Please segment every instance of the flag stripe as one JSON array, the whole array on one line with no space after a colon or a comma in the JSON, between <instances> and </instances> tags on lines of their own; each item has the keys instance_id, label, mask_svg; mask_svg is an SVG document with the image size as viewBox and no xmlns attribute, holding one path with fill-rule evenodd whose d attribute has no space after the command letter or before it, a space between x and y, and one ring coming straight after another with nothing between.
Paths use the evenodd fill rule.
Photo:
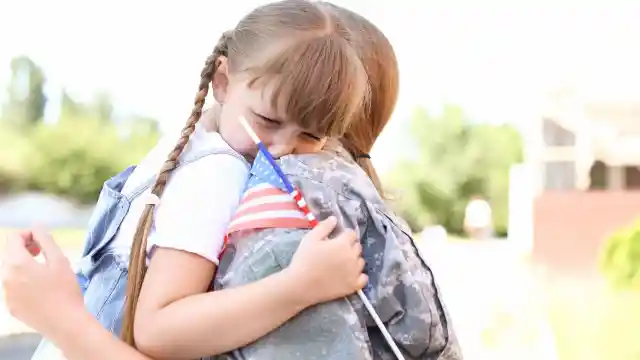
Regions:
<instances>
[{"instance_id":1,"label":"flag stripe","mask_svg":"<svg viewBox=\"0 0 640 360\"><path fill-rule=\"evenodd\" d=\"M234 219L238 219L246 216L250 216L257 213L262 213L272 211L286 211L299 214L301 218L304 215L298 208L294 203L265 203L263 204L257 204L239 211Z\"/></svg>"},{"instance_id":2,"label":"flag stripe","mask_svg":"<svg viewBox=\"0 0 640 360\"><path fill-rule=\"evenodd\" d=\"M262 210L264 211L255 212L244 215L233 219L230 225L231 228L236 224L242 222L265 218L279 218L302 219L306 219L305 214L298 210Z\"/></svg>"},{"instance_id":3,"label":"flag stripe","mask_svg":"<svg viewBox=\"0 0 640 360\"><path fill-rule=\"evenodd\" d=\"M287 194L286 192L271 185L267 183L257 185L246 190L243 196L243 200L251 200L252 198L264 196L275 195Z\"/></svg>"},{"instance_id":4,"label":"flag stripe","mask_svg":"<svg viewBox=\"0 0 640 360\"><path fill-rule=\"evenodd\" d=\"M286 205L289 209L293 210L297 209L296 204L292 202L289 195L280 193L276 195L267 195L260 197L252 197L248 199L243 199L240 205L237 209L235 217L240 216L246 212L254 208L260 209L266 207L273 206Z\"/></svg>"}]
</instances>

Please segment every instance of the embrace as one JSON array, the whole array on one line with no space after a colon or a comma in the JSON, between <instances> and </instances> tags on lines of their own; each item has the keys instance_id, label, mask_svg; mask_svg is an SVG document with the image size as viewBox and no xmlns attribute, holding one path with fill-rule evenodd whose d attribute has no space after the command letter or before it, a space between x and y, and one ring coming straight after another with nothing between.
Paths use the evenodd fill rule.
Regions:
<instances>
[{"instance_id":1,"label":"embrace","mask_svg":"<svg viewBox=\"0 0 640 360\"><path fill-rule=\"evenodd\" d=\"M25 230L10 237L1 263L6 301L12 314L45 336L34 356L33 360L140 359L325 359L334 360L399 359L462 360L460 348L431 270L418 253L408 228L389 208L368 154L390 118L398 96L398 66L393 48L381 31L362 16L324 1L286 0L260 6L242 19L235 28L223 34L201 72L201 79L191 114L177 141L167 136L140 162L105 182L91 220L83 255L74 274L65 256L46 233ZM282 182L285 177L302 197L296 204ZM208 110L202 109L210 91L215 102ZM41 252L46 258L43 264L32 258ZM270 163L264 154L274 155L278 165ZM313 218L321 220L314 228Z\"/></svg>"}]
</instances>

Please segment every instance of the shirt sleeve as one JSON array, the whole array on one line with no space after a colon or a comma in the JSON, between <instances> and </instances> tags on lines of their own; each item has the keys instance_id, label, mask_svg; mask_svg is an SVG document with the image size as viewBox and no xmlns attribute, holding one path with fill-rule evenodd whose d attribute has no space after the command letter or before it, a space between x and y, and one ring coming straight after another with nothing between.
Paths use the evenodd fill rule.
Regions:
<instances>
[{"instance_id":1,"label":"shirt sleeve","mask_svg":"<svg viewBox=\"0 0 640 360\"><path fill-rule=\"evenodd\" d=\"M155 246L180 250L199 255L217 264L219 253L222 248L227 227L239 204L248 176L248 169L243 162L229 155L219 154L205 157L175 170L168 182L155 213L151 232L148 239L148 248L150 255Z\"/></svg>"}]
</instances>

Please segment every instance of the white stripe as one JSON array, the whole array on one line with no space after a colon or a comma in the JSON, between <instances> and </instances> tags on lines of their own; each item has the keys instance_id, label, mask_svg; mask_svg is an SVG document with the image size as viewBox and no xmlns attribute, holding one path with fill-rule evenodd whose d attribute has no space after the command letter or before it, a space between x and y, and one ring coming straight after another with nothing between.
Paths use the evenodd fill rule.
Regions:
<instances>
[{"instance_id":1,"label":"white stripe","mask_svg":"<svg viewBox=\"0 0 640 360\"><path fill-rule=\"evenodd\" d=\"M302 197L299 202L298 200L298 205L302 207L306 206L306 203L304 199Z\"/></svg>"},{"instance_id":2,"label":"white stripe","mask_svg":"<svg viewBox=\"0 0 640 360\"><path fill-rule=\"evenodd\" d=\"M265 204L282 203L290 203L291 201L290 197L286 193L281 195L274 195L262 196L246 202L242 203L236 210L238 213L247 209L251 207Z\"/></svg>"},{"instance_id":3,"label":"white stripe","mask_svg":"<svg viewBox=\"0 0 640 360\"><path fill-rule=\"evenodd\" d=\"M248 222L259 220L277 218L289 218L304 219L306 218L302 213L298 211L282 210L278 210L274 211L262 211L257 213L249 214L240 217L232 221L229 228Z\"/></svg>"},{"instance_id":4,"label":"white stripe","mask_svg":"<svg viewBox=\"0 0 640 360\"><path fill-rule=\"evenodd\" d=\"M261 183L261 184L254 186L246 190L243 197L245 198L254 193L258 191L267 190L265 189L275 188L274 186L269 184L270 183Z\"/></svg>"},{"instance_id":5,"label":"white stripe","mask_svg":"<svg viewBox=\"0 0 640 360\"><path fill-rule=\"evenodd\" d=\"M315 217L314 216L312 213L307 213L306 216L306 218L310 221L314 220Z\"/></svg>"}]
</instances>

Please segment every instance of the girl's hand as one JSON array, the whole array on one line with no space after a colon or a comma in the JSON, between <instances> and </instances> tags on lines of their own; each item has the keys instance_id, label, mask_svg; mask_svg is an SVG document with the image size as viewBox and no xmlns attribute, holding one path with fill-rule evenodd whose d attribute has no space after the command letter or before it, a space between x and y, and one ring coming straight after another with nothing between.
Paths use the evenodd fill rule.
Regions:
<instances>
[{"instance_id":1,"label":"girl's hand","mask_svg":"<svg viewBox=\"0 0 640 360\"><path fill-rule=\"evenodd\" d=\"M303 238L292 260L290 265L287 269L294 278L303 298L311 304L316 304L332 300L350 295L366 286L368 278L363 272L365 262L361 256L362 247L354 231L348 230L330 240L328 236L337 224L337 219L333 216L321 222Z\"/></svg>"},{"instance_id":2,"label":"girl's hand","mask_svg":"<svg viewBox=\"0 0 640 360\"><path fill-rule=\"evenodd\" d=\"M68 260L48 233L25 231L8 236L1 264L2 281L7 307L11 315L15 317L34 329L46 335L51 335L71 317L84 311L83 298L76 277L71 268ZM44 264L33 258L42 252L45 259Z\"/></svg>"}]
</instances>

